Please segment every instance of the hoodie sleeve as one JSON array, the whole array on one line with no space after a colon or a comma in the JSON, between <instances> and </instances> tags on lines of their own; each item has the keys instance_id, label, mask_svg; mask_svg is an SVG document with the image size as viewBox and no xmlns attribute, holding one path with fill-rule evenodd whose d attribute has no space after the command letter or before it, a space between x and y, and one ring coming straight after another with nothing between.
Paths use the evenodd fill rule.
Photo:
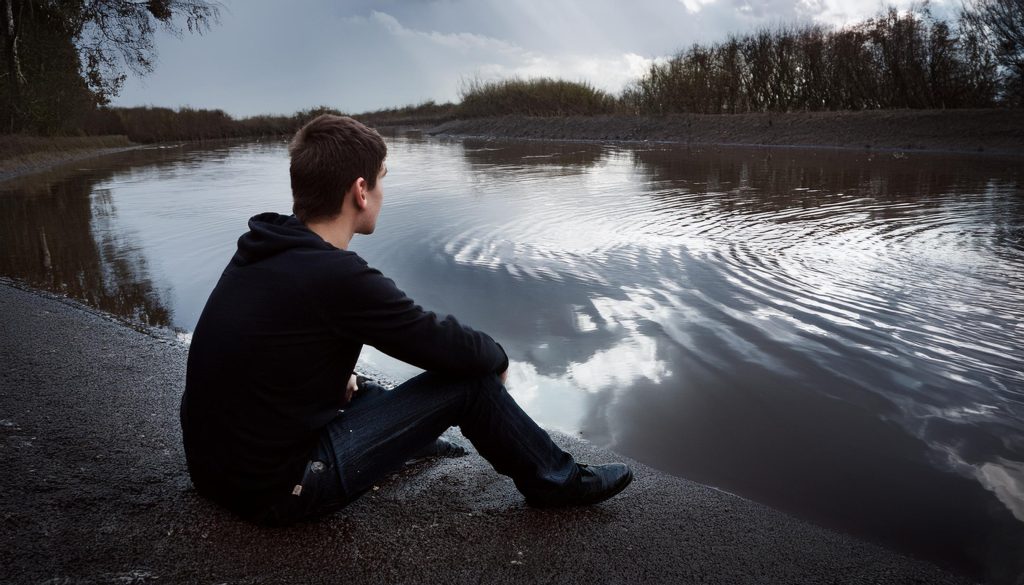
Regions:
<instances>
[{"instance_id":1,"label":"hoodie sleeve","mask_svg":"<svg viewBox=\"0 0 1024 585\"><path fill-rule=\"evenodd\" d=\"M423 309L380 272L358 258L358 266L324 289L333 291L334 295L325 309L330 325L339 335L374 347L393 357L428 371L454 375L482 375L506 371L509 363L504 350L489 335L461 324L452 316L441 316Z\"/></svg>"}]
</instances>

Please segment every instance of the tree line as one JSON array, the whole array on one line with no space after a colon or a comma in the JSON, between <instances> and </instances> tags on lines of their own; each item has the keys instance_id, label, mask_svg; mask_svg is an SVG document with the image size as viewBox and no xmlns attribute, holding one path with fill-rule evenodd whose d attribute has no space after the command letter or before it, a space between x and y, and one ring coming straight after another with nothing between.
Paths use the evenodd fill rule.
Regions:
<instances>
[{"instance_id":1,"label":"tree line","mask_svg":"<svg viewBox=\"0 0 1024 585\"><path fill-rule=\"evenodd\" d=\"M347 115L340 110L322 105L286 115L260 115L236 118L220 109L172 108L147 106L135 107L101 108L90 114L83 129L85 134L97 136L116 134L127 136L133 142L147 143L184 140L189 141L290 136L310 120L322 114ZM354 115L371 126L434 124L457 117L458 105L449 103L439 104L429 101L418 105L384 109Z\"/></svg>"},{"instance_id":2,"label":"tree line","mask_svg":"<svg viewBox=\"0 0 1024 585\"><path fill-rule=\"evenodd\" d=\"M814 25L788 26L762 30L709 45L695 45L663 63L652 65L645 75L627 87L619 98L624 109L637 114L770 112L910 108L976 108L1024 105L1024 0L979 0L965 7L954 24L934 17L926 3L903 13L892 7L883 14L852 26L835 29Z\"/></svg>"}]
</instances>

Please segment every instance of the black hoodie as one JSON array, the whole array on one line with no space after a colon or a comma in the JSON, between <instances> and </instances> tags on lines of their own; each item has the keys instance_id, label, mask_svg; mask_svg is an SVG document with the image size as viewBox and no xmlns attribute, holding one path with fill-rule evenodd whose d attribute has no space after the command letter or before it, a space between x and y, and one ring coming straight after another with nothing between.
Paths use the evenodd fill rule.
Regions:
<instances>
[{"instance_id":1,"label":"black hoodie","mask_svg":"<svg viewBox=\"0 0 1024 585\"><path fill-rule=\"evenodd\" d=\"M509 363L503 350L487 335L423 309L355 253L333 247L292 216L264 213L249 219L249 231L238 239L238 248L210 296L194 332L189 354L185 392L180 409L186 458L195 488L245 516L257 514L290 490L299 481L318 433L342 408L344 390L364 343L422 369L457 376L477 376L504 371Z\"/></svg>"}]
</instances>

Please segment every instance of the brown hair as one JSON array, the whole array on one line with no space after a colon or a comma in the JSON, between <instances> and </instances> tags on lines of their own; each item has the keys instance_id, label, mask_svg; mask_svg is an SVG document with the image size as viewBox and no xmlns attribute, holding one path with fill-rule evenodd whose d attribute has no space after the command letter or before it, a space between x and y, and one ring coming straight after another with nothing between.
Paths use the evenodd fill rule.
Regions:
<instances>
[{"instance_id":1,"label":"brown hair","mask_svg":"<svg viewBox=\"0 0 1024 585\"><path fill-rule=\"evenodd\" d=\"M387 149L382 137L374 130L349 117L324 114L312 120L299 130L289 145L291 186L293 198L293 211L299 220L306 222L317 219L334 217L341 212L344 195L358 178L364 178L369 189L375 188L378 174L386 157Z\"/></svg>"}]
</instances>

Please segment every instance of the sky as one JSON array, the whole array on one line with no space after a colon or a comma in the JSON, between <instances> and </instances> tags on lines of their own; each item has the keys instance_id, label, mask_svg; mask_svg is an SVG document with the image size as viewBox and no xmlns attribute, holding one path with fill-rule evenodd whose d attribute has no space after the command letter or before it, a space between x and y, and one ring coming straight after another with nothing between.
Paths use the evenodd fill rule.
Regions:
<instances>
[{"instance_id":1,"label":"sky","mask_svg":"<svg viewBox=\"0 0 1024 585\"><path fill-rule=\"evenodd\" d=\"M129 77L114 105L219 108L237 117L265 114L286 114L323 104L351 114L430 101L459 101L459 90L469 80L485 81L515 76L526 78L545 76L580 81L616 94L655 62L662 61L695 43L722 41L730 34L793 23L817 23L836 27L869 18L891 5L904 9L914 0L525 0L224 0L220 22L201 36L158 33L156 38L157 62L155 71L144 78ZM959 0L931 0L932 12L939 17L953 13Z\"/></svg>"}]
</instances>

